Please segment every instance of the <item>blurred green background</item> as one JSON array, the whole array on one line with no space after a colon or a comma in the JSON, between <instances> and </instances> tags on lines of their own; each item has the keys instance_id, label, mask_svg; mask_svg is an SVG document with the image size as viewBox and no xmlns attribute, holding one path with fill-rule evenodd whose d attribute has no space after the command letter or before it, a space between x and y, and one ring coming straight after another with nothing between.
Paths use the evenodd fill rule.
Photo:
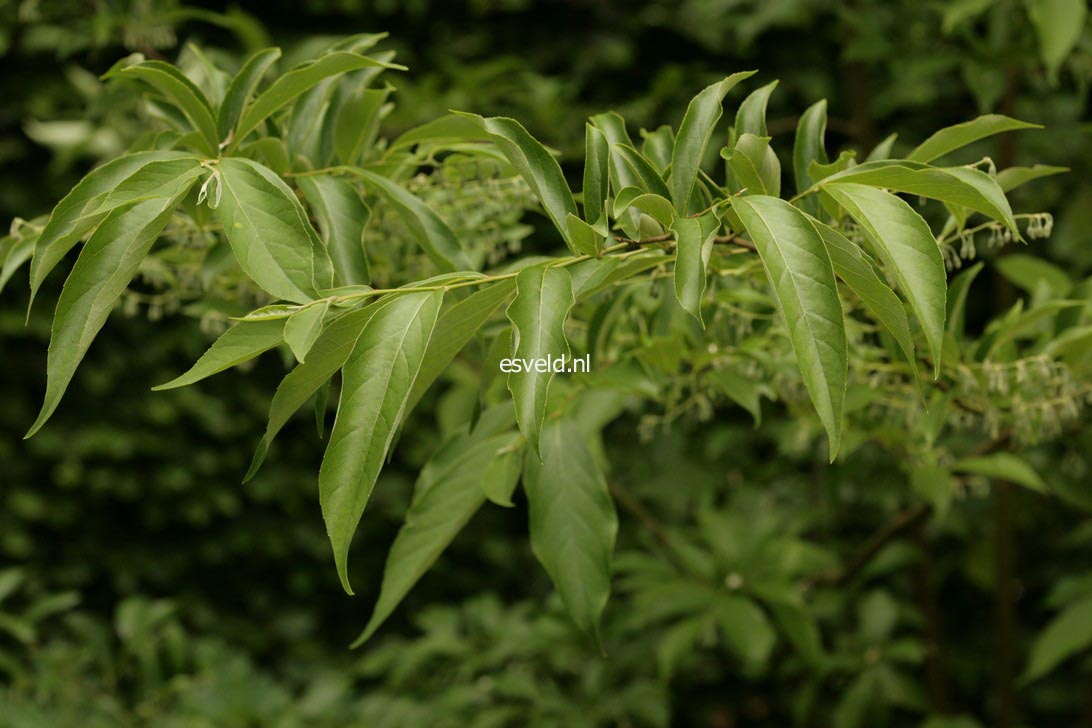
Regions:
<instances>
[{"instance_id":1,"label":"blurred green background","mask_svg":"<svg viewBox=\"0 0 1092 728\"><path fill-rule=\"evenodd\" d=\"M385 474L354 545L357 597L346 597L337 582L314 490L322 446L307 416L291 422L260 478L239 485L286 362L266 356L245 377L230 372L191 388L153 394L148 389L185 369L210 342L192 318L116 315L92 348L62 407L40 436L22 441L44 389L50 307L40 304L25 327L26 272L18 272L0 299L0 725L565 725L844 726L993 726L998 710L993 663L998 648L1024 659L1032 639L1092 569L1091 428L1086 421L1038 454L1045 471L1067 484L1068 498L1018 497L1014 528L1017 626L1000 648L994 622L995 516L990 498L970 495L926 542L911 532L821 610L829 640L859 660L820 682L787 653L763 671L747 671L700 636L671 643L636 619L641 594L622 588L606 612L609 657L603 659L569 627L527 545L525 510L482 512L373 642L356 652L346 647L364 624L417 470L438 443L442 393L425 400ZM1092 38L1087 19L1074 45L1059 49L1040 30L1031 2L1012 0L853 0L700 0L609 2L605 0L329 0L247 3L0 1L0 220L43 215L95 161L119 153L140 130L131 110L96 77L130 51L175 60L189 45L234 57L271 43L299 52L341 34L381 30L410 72L400 79L388 130L398 132L455 108L517 117L540 139L561 151L565 170L578 177L586 116L615 108L637 129L677 122L694 92L732 71L758 68L758 83L781 79L767 116L774 144L790 145L799 111L822 97L829 99L828 149L869 148L894 130L906 150L939 127L993 111L1044 124L1048 131L999 138L989 151L998 167L1043 162L1073 169L1018 191L1021 209L1054 213L1054 235L1031 250L1081 280L1092 272L1092 141L1088 110ZM738 409L658 437L653 448L634 447L637 423L621 419L607 435L614 473L658 520L681 530L710 528L694 518L703 511L767 549L787 549L789 534L843 560L907 500L906 474L879 450L827 467L791 439L790 414L771 406L759 430ZM1092 725L1092 669L1086 655L1017 690L1022 725ZM972 329L1012 304L1019 291L988 268L969 304ZM619 552L641 551L648 538L637 517L624 515ZM939 622L943 655L922 652L920 635ZM853 677L878 660L888 667L867 682Z\"/></svg>"}]
</instances>

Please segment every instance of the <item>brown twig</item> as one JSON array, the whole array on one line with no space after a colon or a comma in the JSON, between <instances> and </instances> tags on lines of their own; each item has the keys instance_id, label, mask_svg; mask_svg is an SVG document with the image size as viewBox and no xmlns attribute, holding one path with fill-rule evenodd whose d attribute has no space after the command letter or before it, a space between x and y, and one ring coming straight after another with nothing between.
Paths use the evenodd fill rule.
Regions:
<instances>
[{"instance_id":1,"label":"brown twig","mask_svg":"<svg viewBox=\"0 0 1092 728\"><path fill-rule=\"evenodd\" d=\"M609 486L609 490L616 501L627 511L637 518L643 527L647 530L659 541L665 545L669 544L670 538L665 527L639 500L622 485L612 482Z\"/></svg>"},{"instance_id":2,"label":"brown twig","mask_svg":"<svg viewBox=\"0 0 1092 728\"><path fill-rule=\"evenodd\" d=\"M864 544L843 568L815 576L807 582L807 586L840 586L850 581L891 541L926 517L932 508L926 503L922 502L900 512L870 536Z\"/></svg>"},{"instance_id":3,"label":"brown twig","mask_svg":"<svg viewBox=\"0 0 1092 728\"><path fill-rule=\"evenodd\" d=\"M622 236L615 236L617 242L624 243L633 247L638 247L668 243L674 243L675 239L673 233L666 233L637 240ZM741 237L722 235L714 238L714 244L721 245L731 245L752 251L756 250L754 243Z\"/></svg>"}]
</instances>

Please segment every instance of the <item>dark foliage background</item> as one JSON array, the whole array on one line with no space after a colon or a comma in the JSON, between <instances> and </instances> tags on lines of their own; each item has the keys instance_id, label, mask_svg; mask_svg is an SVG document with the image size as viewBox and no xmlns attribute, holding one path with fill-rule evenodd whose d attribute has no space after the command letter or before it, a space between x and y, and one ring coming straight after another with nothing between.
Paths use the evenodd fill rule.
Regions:
<instances>
[{"instance_id":1,"label":"dark foliage background","mask_svg":"<svg viewBox=\"0 0 1092 728\"><path fill-rule=\"evenodd\" d=\"M872 700L844 708L855 668L819 686L790 656L778 657L765 673L748 674L721 649L698 641L669 681L656 670L664 649L648 630L626 631L631 596L616 594L605 617L615 648L602 660L568 628L526 543L524 510L480 513L374 641L358 652L345 649L366 620L388 547L410 496L414 474L439 442L433 393L411 422L353 546L357 598L346 598L337 582L314 491L322 446L308 417L294 419L259 479L239 485L285 363L267 356L245 377L230 372L194 387L152 395L148 388L186 368L209 343L193 319L115 316L87 357L61 409L39 437L22 441L43 392L50 308L40 304L25 327L25 271L0 296L0 570L0 700L0 725L412 725L521 720L485 709L492 694L523 694L542 724L804 725L920 725L932 714L933 726L1092 724L1087 654L1030 685L998 685L997 667L1011 662L1019 673L1033 639L1059 605L1046 598L1089 571L1092 431L1085 419L1030 456L1061 494L1047 498L1015 491L1000 505L988 491L959 500L943 524L929 519L908 530L824 605L831 644L854 645L866 663L898 654L897 637L916 637L921 659L904 661ZM1046 125L1049 131L1000 138L990 152L999 167L1037 162L1070 166L1072 172L1020 190L1023 207L1055 213L1055 233L1033 251L1083 280L1092 270L1092 195L1088 89L1092 76L1092 32L1051 79L1022 3L784 0L568 1L525 0L264 2L233 5L166 2L0 2L0 219L41 215L98 159L117 152L135 133L126 109L92 78L133 50L173 59L188 41L236 55L271 42L291 50L321 37L384 29L410 72L401 80L390 129L401 130L455 108L517 117L538 137L562 151L566 170L577 177L586 115L614 107L637 128L677 121L694 91L731 71L758 67L760 83L782 79L768 112L774 141L790 145L798 111L821 97L830 100L829 147L870 147L893 130L906 149L940 127L994 110ZM726 513L740 525L778 518L837 562L850 558L879 526L913 501L902 465L869 446L831 467L790 437L789 414L772 404L760 429L739 409L724 409L711 423L685 425L638 446L637 423L622 418L607 434L614 476L639 503L623 513L620 552L643 548L661 527L692 531L698 511ZM988 266L969 303L971 329L1012 305L1020 291ZM1015 620L997 619L997 550L1013 553ZM868 628L886 620L893 626L870 637Z\"/></svg>"}]
</instances>

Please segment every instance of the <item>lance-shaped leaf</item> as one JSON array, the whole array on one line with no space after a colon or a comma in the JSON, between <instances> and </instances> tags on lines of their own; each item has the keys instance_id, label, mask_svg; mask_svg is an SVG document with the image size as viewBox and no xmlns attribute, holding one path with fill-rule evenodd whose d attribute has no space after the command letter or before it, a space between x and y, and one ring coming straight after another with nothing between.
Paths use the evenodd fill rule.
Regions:
<instances>
[{"instance_id":1,"label":"lance-shaped leaf","mask_svg":"<svg viewBox=\"0 0 1092 728\"><path fill-rule=\"evenodd\" d=\"M1077 598L1058 614L1036 637L1032 645L1027 665L1021 681L1026 683L1039 679L1054 670L1063 662L1073 656L1083 652L1092 644L1092 594L1086 594Z\"/></svg>"},{"instance_id":2,"label":"lance-shaped leaf","mask_svg":"<svg viewBox=\"0 0 1092 728\"><path fill-rule=\"evenodd\" d=\"M737 141L734 150L730 155L726 154L727 147L720 154L727 158L728 166L739 185L748 194L779 196L781 181L781 165L776 153L771 149L769 137L759 137L745 132Z\"/></svg>"},{"instance_id":3,"label":"lance-shaped leaf","mask_svg":"<svg viewBox=\"0 0 1092 728\"><path fill-rule=\"evenodd\" d=\"M599 619L609 597L612 555L618 528L618 520L604 475L578 427L567 418L550 421L541 434L541 459L530 451L525 459L524 486L529 504L531 546L536 558L543 564L573 621L599 643Z\"/></svg>"},{"instance_id":4,"label":"lance-shaped leaf","mask_svg":"<svg viewBox=\"0 0 1092 728\"><path fill-rule=\"evenodd\" d=\"M897 133L892 133L879 142L869 153L866 157L866 162L880 161L890 159L893 147L898 135Z\"/></svg>"},{"instance_id":5,"label":"lance-shaped leaf","mask_svg":"<svg viewBox=\"0 0 1092 728\"><path fill-rule=\"evenodd\" d=\"M489 134L476 121L459 114L449 113L405 132L391 142L383 157L390 157L395 152L408 149L421 144L451 144L465 142L481 142L490 140Z\"/></svg>"},{"instance_id":6,"label":"lance-shaped leaf","mask_svg":"<svg viewBox=\"0 0 1092 728\"><path fill-rule=\"evenodd\" d=\"M318 290L332 286L332 266L326 250L310 223L299 200L287 185L272 171L253 161L241 158L225 158L219 165L222 193L216 212L237 260L245 273L265 291L277 298L302 303L321 297Z\"/></svg>"},{"instance_id":7,"label":"lance-shaped leaf","mask_svg":"<svg viewBox=\"0 0 1092 728\"><path fill-rule=\"evenodd\" d=\"M402 219L418 244L430 259L443 271L469 270L473 267L463 251L456 236L442 219L429 207L418 198L390 179L365 169L355 168L353 172L379 193Z\"/></svg>"},{"instance_id":8,"label":"lance-shaped leaf","mask_svg":"<svg viewBox=\"0 0 1092 728\"><path fill-rule=\"evenodd\" d=\"M606 138L601 131L589 123L586 127L585 165L583 175L583 191L584 219L593 226L599 224L605 213L605 202L609 194L609 165L610 149ZM601 223L605 226L606 222L604 218Z\"/></svg>"},{"instance_id":9,"label":"lance-shaped leaf","mask_svg":"<svg viewBox=\"0 0 1092 728\"><path fill-rule=\"evenodd\" d=\"M293 414L309 399L319 391L344 364L353 350L367 323L379 308L379 304L372 305L349 312L333 320L324 329L310 349L306 361L299 364L282 380L275 393L272 401L266 430L257 446L249 469L243 479L244 483L250 480L261 466L272 440Z\"/></svg>"},{"instance_id":10,"label":"lance-shaped leaf","mask_svg":"<svg viewBox=\"0 0 1092 728\"><path fill-rule=\"evenodd\" d=\"M210 155L215 153L219 140L216 123L210 104L200 89L174 66L161 61L151 60L106 73L106 77L116 76L136 78L148 84L165 97L167 101L179 109L202 139L202 150Z\"/></svg>"},{"instance_id":11,"label":"lance-shaped leaf","mask_svg":"<svg viewBox=\"0 0 1092 728\"><path fill-rule=\"evenodd\" d=\"M330 77L360 68L373 68L405 70L405 67L346 51L338 51L326 54L315 60L306 62L297 66L277 79L245 108L234 131L234 144L238 144L266 118L306 91Z\"/></svg>"},{"instance_id":12,"label":"lance-shaped leaf","mask_svg":"<svg viewBox=\"0 0 1092 728\"><path fill-rule=\"evenodd\" d=\"M731 649L749 666L758 667L765 665L776 642L776 634L765 613L755 602L746 597L738 595L723 595L718 598L712 607L712 611Z\"/></svg>"},{"instance_id":13,"label":"lance-shaped leaf","mask_svg":"<svg viewBox=\"0 0 1092 728\"><path fill-rule=\"evenodd\" d=\"M754 71L736 73L702 90L690 101L676 136L671 157L671 198L677 211L684 214L695 185L705 151L717 123L721 117L723 100L728 91L741 81L753 75Z\"/></svg>"},{"instance_id":14,"label":"lance-shaped leaf","mask_svg":"<svg viewBox=\"0 0 1092 728\"><path fill-rule=\"evenodd\" d=\"M320 504L333 550L337 570L345 591L352 595L347 569L349 546L395 434L404 416L411 391L432 334L443 297L442 291L393 295L388 302L383 302L368 322L343 368L342 390L337 415L319 473Z\"/></svg>"},{"instance_id":15,"label":"lance-shaped leaf","mask_svg":"<svg viewBox=\"0 0 1092 728\"><path fill-rule=\"evenodd\" d=\"M251 359L275 347L284 341L285 318L257 321L241 321L223 333L189 370L169 382L153 387L154 391L167 390L189 385Z\"/></svg>"},{"instance_id":16,"label":"lance-shaped leaf","mask_svg":"<svg viewBox=\"0 0 1092 728\"><path fill-rule=\"evenodd\" d=\"M590 117L592 124L602 132L611 148L621 144L632 146L632 141L626 129L624 119L614 111ZM626 187L639 187L639 181L635 172L618 155L611 153L609 161L611 187L616 197ZM624 213L620 221L624 231L632 238L638 235L640 214L638 210L632 209Z\"/></svg>"},{"instance_id":17,"label":"lance-shaped leaf","mask_svg":"<svg viewBox=\"0 0 1092 728\"><path fill-rule=\"evenodd\" d=\"M490 501L503 507L513 507L512 496L519 481L525 450L523 438L517 433L514 438L507 438L503 448L498 451L482 473L479 483L481 492Z\"/></svg>"},{"instance_id":18,"label":"lance-shaped leaf","mask_svg":"<svg viewBox=\"0 0 1092 728\"><path fill-rule=\"evenodd\" d=\"M779 82L774 81L750 93L740 105L736 117L733 132L737 139L745 133L749 133L759 137L769 136L766 121L766 111L769 99Z\"/></svg>"},{"instance_id":19,"label":"lance-shaped leaf","mask_svg":"<svg viewBox=\"0 0 1092 728\"><path fill-rule=\"evenodd\" d=\"M1023 185L1040 178L1070 172L1069 168L1065 167L1036 164L1031 167L1016 166L1007 168L998 172L995 178L1003 191L1009 192Z\"/></svg>"},{"instance_id":20,"label":"lance-shaped leaf","mask_svg":"<svg viewBox=\"0 0 1092 728\"><path fill-rule=\"evenodd\" d=\"M1057 84L1059 69L1081 39L1085 28L1085 22L1088 12L1088 0L1029 0L1026 4L1030 18L1039 40L1040 56L1047 70L1048 76L1053 84Z\"/></svg>"},{"instance_id":21,"label":"lance-shaped leaf","mask_svg":"<svg viewBox=\"0 0 1092 728\"><path fill-rule=\"evenodd\" d=\"M692 315L704 326L701 310L701 302L706 286L706 268L712 249L715 234L718 227L718 220L715 214L708 213L698 218L686 217L677 217L672 228L676 238L676 259L674 273L674 287L676 296L682 308Z\"/></svg>"},{"instance_id":22,"label":"lance-shaped leaf","mask_svg":"<svg viewBox=\"0 0 1092 728\"><path fill-rule=\"evenodd\" d=\"M28 438L42 427L56 408L86 351L172 214L177 199L156 198L113 210L85 245L62 289L54 316L47 363L47 388L41 412L27 434Z\"/></svg>"},{"instance_id":23,"label":"lance-shaped leaf","mask_svg":"<svg viewBox=\"0 0 1092 728\"><path fill-rule=\"evenodd\" d=\"M644 192L640 187L627 187L619 192L614 199L613 213L616 218L622 216L630 207L635 208L649 215L665 227L671 227L676 216L675 208L667 198L657 194Z\"/></svg>"},{"instance_id":24,"label":"lance-shaped leaf","mask_svg":"<svg viewBox=\"0 0 1092 728\"><path fill-rule=\"evenodd\" d=\"M219 107L217 117L217 125L220 141L225 140L233 131L242 113L243 109L256 89L259 83L272 64L280 58L281 52L279 48L267 48L257 51L249 56L231 82Z\"/></svg>"},{"instance_id":25,"label":"lance-shaped leaf","mask_svg":"<svg viewBox=\"0 0 1092 728\"><path fill-rule=\"evenodd\" d=\"M796 191L800 193L810 188L813 182L809 172L810 165L814 162L822 164L829 163L824 141L827 122L827 101L823 99L809 107L801 116L796 129L793 152L793 169Z\"/></svg>"},{"instance_id":26,"label":"lance-shaped leaf","mask_svg":"<svg viewBox=\"0 0 1092 728\"><path fill-rule=\"evenodd\" d=\"M515 290L515 280L506 279L482 287L469 296L450 305L441 312L434 334L430 340L427 353L411 393L409 409L413 408L428 389L481 327L512 295Z\"/></svg>"},{"instance_id":27,"label":"lance-shaped leaf","mask_svg":"<svg viewBox=\"0 0 1092 728\"><path fill-rule=\"evenodd\" d=\"M908 300L923 330L934 364L935 374L939 375L946 308L946 273L939 247L928 225L905 201L886 191L853 183L834 183L824 188L856 221L873 249L887 267Z\"/></svg>"},{"instance_id":28,"label":"lance-shaped leaf","mask_svg":"<svg viewBox=\"0 0 1092 728\"><path fill-rule=\"evenodd\" d=\"M637 181L637 186L645 192L662 197L669 200L672 195L662 177L649 160L648 160L632 146L624 144L612 145L611 152L619 158L629 167Z\"/></svg>"},{"instance_id":29,"label":"lance-shaped leaf","mask_svg":"<svg viewBox=\"0 0 1092 728\"><path fill-rule=\"evenodd\" d=\"M936 132L918 146L906 157L910 160L927 163L983 138L1007 131L1042 128L1042 126L1021 121L1003 115L992 114L979 117L971 121L947 127Z\"/></svg>"},{"instance_id":30,"label":"lance-shaped leaf","mask_svg":"<svg viewBox=\"0 0 1092 728\"><path fill-rule=\"evenodd\" d=\"M109 210L100 210L103 201L121 183L152 162L190 158L197 162L191 155L173 151L147 151L122 156L88 173L54 208L36 246L30 269L31 301L47 275L78 241L100 223Z\"/></svg>"},{"instance_id":31,"label":"lance-shaped leaf","mask_svg":"<svg viewBox=\"0 0 1092 728\"><path fill-rule=\"evenodd\" d=\"M641 152L655 167L661 174L666 175L671 166L675 140L674 132L669 125L663 124L653 132L641 131L642 139Z\"/></svg>"},{"instance_id":32,"label":"lance-shaped leaf","mask_svg":"<svg viewBox=\"0 0 1092 728\"><path fill-rule=\"evenodd\" d=\"M331 109L334 144L338 160L344 164L356 164L359 159L371 149L379 132L380 123L394 106L386 102L394 88L388 84L383 88L376 89L360 88L351 94L347 93L340 94L340 102Z\"/></svg>"},{"instance_id":33,"label":"lance-shaped leaf","mask_svg":"<svg viewBox=\"0 0 1092 728\"><path fill-rule=\"evenodd\" d=\"M0 292L4 289L7 283L18 269L31 258L36 244L40 236L38 232L29 232L19 238L9 235L0 240Z\"/></svg>"},{"instance_id":34,"label":"lance-shaped leaf","mask_svg":"<svg viewBox=\"0 0 1092 728\"><path fill-rule=\"evenodd\" d=\"M412 501L386 560L380 593L368 623L353 645L358 646L371 637L484 503L486 498L478 484L488 466L499 457L498 453L512 440L512 433L498 434L488 421L498 419L487 414L472 434L463 433L450 440L433 455L422 469L416 484Z\"/></svg>"},{"instance_id":35,"label":"lance-shaped leaf","mask_svg":"<svg viewBox=\"0 0 1092 728\"><path fill-rule=\"evenodd\" d=\"M595 256L600 254L605 235L590 224L575 215L571 214L566 219L566 226L573 249L579 254Z\"/></svg>"},{"instance_id":36,"label":"lance-shaped leaf","mask_svg":"<svg viewBox=\"0 0 1092 728\"><path fill-rule=\"evenodd\" d=\"M831 461L835 458L839 447L847 377L847 350L843 314L831 261L821 237L808 216L787 202L773 197L749 196L736 199L733 206L754 243L771 282L774 294L790 334L790 338L806 388L828 435Z\"/></svg>"},{"instance_id":37,"label":"lance-shaped leaf","mask_svg":"<svg viewBox=\"0 0 1092 728\"><path fill-rule=\"evenodd\" d=\"M1048 487L1041 477L1027 461L1012 453L999 452L986 455L963 458L952 464L951 471L959 473L970 473L1014 483L1040 493L1048 492Z\"/></svg>"},{"instance_id":38,"label":"lance-shaped leaf","mask_svg":"<svg viewBox=\"0 0 1092 728\"><path fill-rule=\"evenodd\" d=\"M307 306L294 313L285 320L284 331L284 340L298 361L304 362L308 353L322 331L329 308L329 302L324 300L315 304Z\"/></svg>"},{"instance_id":39,"label":"lance-shaped leaf","mask_svg":"<svg viewBox=\"0 0 1092 728\"><path fill-rule=\"evenodd\" d=\"M836 174L824 180L824 184L836 182L853 182L929 198L974 210L1002 223L1012 231L1018 233L1011 209L1003 190L995 179L979 170L966 167L936 168L909 162L874 162L860 165Z\"/></svg>"},{"instance_id":40,"label":"lance-shaped leaf","mask_svg":"<svg viewBox=\"0 0 1092 728\"><path fill-rule=\"evenodd\" d=\"M315 175L298 178L300 186L315 213L321 234L339 281L344 285L368 284L371 280L363 242L364 233L371 214L370 210L354 187L344 179L328 175Z\"/></svg>"},{"instance_id":41,"label":"lance-shaped leaf","mask_svg":"<svg viewBox=\"0 0 1092 728\"><path fill-rule=\"evenodd\" d=\"M959 339L964 335L965 309L970 287L972 283L984 266L984 262L980 261L974 265L960 272L950 282L946 305L946 330L954 334Z\"/></svg>"},{"instance_id":42,"label":"lance-shaped leaf","mask_svg":"<svg viewBox=\"0 0 1092 728\"><path fill-rule=\"evenodd\" d=\"M555 373L541 371L530 365L533 360L542 361L569 355L570 350L563 328L574 302L572 277L567 269L541 263L521 270L516 279L516 297L507 309L507 316L513 325L514 335L513 357L527 362L522 371L509 374L508 387L513 397L520 430L537 451L540 433L545 414L548 390Z\"/></svg>"},{"instance_id":43,"label":"lance-shaped leaf","mask_svg":"<svg viewBox=\"0 0 1092 728\"><path fill-rule=\"evenodd\" d=\"M917 381L917 361L908 319L902 302L895 293L877 274L871 262L859 247L836 230L812 217L810 221L821 237L829 255L835 272L858 297L865 307L890 334L906 358Z\"/></svg>"},{"instance_id":44,"label":"lance-shaped leaf","mask_svg":"<svg viewBox=\"0 0 1092 728\"><path fill-rule=\"evenodd\" d=\"M566 221L569 214L578 216L578 211L569 186L555 157L518 122L512 119L501 117L485 118L467 113L467 118L477 121L523 177L543 206L544 210L570 248L576 252L571 240Z\"/></svg>"}]
</instances>

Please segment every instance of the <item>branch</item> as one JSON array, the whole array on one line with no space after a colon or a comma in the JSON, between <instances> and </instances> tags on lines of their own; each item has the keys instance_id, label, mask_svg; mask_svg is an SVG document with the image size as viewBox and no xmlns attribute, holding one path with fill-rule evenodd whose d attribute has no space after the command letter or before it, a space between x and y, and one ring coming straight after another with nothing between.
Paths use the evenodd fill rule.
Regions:
<instances>
[{"instance_id":1,"label":"branch","mask_svg":"<svg viewBox=\"0 0 1092 728\"><path fill-rule=\"evenodd\" d=\"M839 586L852 581L884 547L898 536L925 518L932 508L926 503L922 502L899 513L870 536L866 542L842 569L819 575L808 580L807 586Z\"/></svg>"},{"instance_id":2,"label":"branch","mask_svg":"<svg viewBox=\"0 0 1092 728\"><path fill-rule=\"evenodd\" d=\"M632 247L637 247L661 244L664 243L674 243L675 239L673 233L666 233L659 235L637 240L622 236L616 236L615 241L626 244ZM752 251L756 251L755 245L750 241L737 236L728 236L722 235L714 238L714 244L723 245L731 245Z\"/></svg>"},{"instance_id":3,"label":"branch","mask_svg":"<svg viewBox=\"0 0 1092 728\"><path fill-rule=\"evenodd\" d=\"M636 518L644 528L650 532L658 541L665 545L669 544L670 538L665 527L636 497L621 485L611 482L608 487L610 492L616 501Z\"/></svg>"}]
</instances>

